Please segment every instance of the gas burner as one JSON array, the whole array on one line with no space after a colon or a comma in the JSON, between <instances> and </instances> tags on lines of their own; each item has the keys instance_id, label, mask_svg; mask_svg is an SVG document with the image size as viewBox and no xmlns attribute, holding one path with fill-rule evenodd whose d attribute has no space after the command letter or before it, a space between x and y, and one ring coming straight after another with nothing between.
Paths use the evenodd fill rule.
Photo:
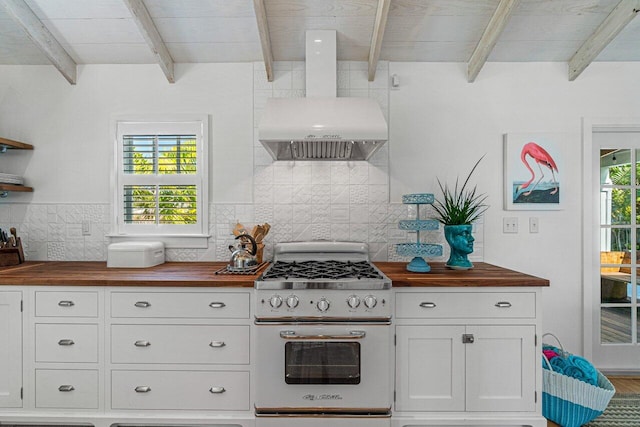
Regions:
<instances>
[{"instance_id":1,"label":"gas burner","mask_svg":"<svg viewBox=\"0 0 640 427\"><path fill-rule=\"evenodd\" d=\"M263 280L274 279L309 279L307 280L320 279L336 280L343 279L382 279L381 274L367 261L339 261L335 260L317 261L310 261L293 262L276 261L262 278Z\"/></svg>"}]
</instances>

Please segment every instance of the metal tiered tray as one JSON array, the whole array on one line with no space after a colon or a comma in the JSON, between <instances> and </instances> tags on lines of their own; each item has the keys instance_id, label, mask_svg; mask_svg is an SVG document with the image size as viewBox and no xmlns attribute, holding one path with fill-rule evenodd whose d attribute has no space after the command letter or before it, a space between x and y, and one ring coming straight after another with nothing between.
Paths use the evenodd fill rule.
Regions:
<instances>
[{"instance_id":1,"label":"metal tiered tray","mask_svg":"<svg viewBox=\"0 0 640 427\"><path fill-rule=\"evenodd\" d=\"M403 230L416 232L416 243L406 243L396 244L396 252L402 256L412 256L414 257L406 267L408 271L417 272L428 272L432 269L423 257L437 257L442 256L443 251L441 245L425 243L421 243L420 234L421 231L437 230L440 226L437 220L426 220L420 219L420 206L426 204L431 204L435 201L433 194L423 193L418 194L409 194L402 197L403 204L416 204L416 219L399 221L399 229Z\"/></svg>"}]
</instances>

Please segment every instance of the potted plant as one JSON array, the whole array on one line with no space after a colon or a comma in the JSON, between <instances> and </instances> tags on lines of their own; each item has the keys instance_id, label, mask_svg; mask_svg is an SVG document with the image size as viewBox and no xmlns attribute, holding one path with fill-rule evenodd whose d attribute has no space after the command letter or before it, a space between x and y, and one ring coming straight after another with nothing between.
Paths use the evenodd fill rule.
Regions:
<instances>
[{"instance_id":1,"label":"potted plant","mask_svg":"<svg viewBox=\"0 0 640 427\"><path fill-rule=\"evenodd\" d=\"M435 198L433 205L436 214L435 219L444 225L445 238L451 249L446 266L453 269L468 269L473 268L473 264L468 260L468 255L473 252L472 224L489 208L485 203L487 196L477 191L477 186L468 187L471 176L484 156L474 164L461 187L457 178L452 190L445 182L444 186L438 178L438 183L442 194L441 198Z\"/></svg>"}]
</instances>

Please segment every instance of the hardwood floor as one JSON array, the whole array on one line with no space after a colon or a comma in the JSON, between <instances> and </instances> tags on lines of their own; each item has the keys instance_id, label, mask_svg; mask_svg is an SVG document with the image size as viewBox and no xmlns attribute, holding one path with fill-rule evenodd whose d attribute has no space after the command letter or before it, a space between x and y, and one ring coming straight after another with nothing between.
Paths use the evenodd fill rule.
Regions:
<instances>
[{"instance_id":1,"label":"hardwood floor","mask_svg":"<svg viewBox=\"0 0 640 427\"><path fill-rule=\"evenodd\" d=\"M614 386L616 390L616 394L640 394L640 377L624 376L619 376L617 377L611 376L606 377L611 381ZM548 420L547 427L559 427L558 424Z\"/></svg>"},{"instance_id":2,"label":"hardwood floor","mask_svg":"<svg viewBox=\"0 0 640 427\"><path fill-rule=\"evenodd\" d=\"M633 393L640 394L640 376L633 377L631 376L621 376L617 377L611 376L607 376L612 383L616 389L616 394L628 394Z\"/></svg>"}]
</instances>

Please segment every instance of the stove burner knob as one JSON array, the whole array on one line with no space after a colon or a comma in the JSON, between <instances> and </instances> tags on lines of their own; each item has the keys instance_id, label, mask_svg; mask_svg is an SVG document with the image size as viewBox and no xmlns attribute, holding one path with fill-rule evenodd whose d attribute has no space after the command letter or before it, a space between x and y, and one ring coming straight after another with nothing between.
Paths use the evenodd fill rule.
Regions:
<instances>
[{"instance_id":1,"label":"stove burner knob","mask_svg":"<svg viewBox=\"0 0 640 427\"><path fill-rule=\"evenodd\" d=\"M360 304L360 298L356 295L352 295L347 298L347 303L349 307L353 309L357 308Z\"/></svg>"},{"instance_id":2,"label":"stove burner knob","mask_svg":"<svg viewBox=\"0 0 640 427\"><path fill-rule=\"evenodd\" d=\"M287 297L286 303L289 308L294 308L298 306L299 302L299 301L298 297L294 295L291 295Z\"/></svg>"},{"instance_id":3,"label":"stove burner knob","mask_svg":"<svg viewBox=\"0 0 640 427\"><path fill-rule=\"evenodd\" d=\"M270 305L274 308L278 308L282 305L283 301L282 297L281 297L278 295L273 295L269 300Z\"/></svg>"},{"instance_id":4,"label":"stove burner knob","mask_svg":"<svg viewBox=\"0 0 640 427\"><path fill-rule=\"evenodd\" d=\"M364 298L364 303L366 307L370 309L374 308L377 304L377 300L374 295L369 295Z\"/></svg>"},{"instance_id":5,"label":"stove burner knob","mask_svg":"<svg viewBox=\"0 0 640 427\"><path fill-rule=\"evenodd\" d=\"M317 303L317 309L322 312L326 312L329 309L330 305L329 301L327 299L323 298L321 298Z\"/></svg>"}]
</instances>

